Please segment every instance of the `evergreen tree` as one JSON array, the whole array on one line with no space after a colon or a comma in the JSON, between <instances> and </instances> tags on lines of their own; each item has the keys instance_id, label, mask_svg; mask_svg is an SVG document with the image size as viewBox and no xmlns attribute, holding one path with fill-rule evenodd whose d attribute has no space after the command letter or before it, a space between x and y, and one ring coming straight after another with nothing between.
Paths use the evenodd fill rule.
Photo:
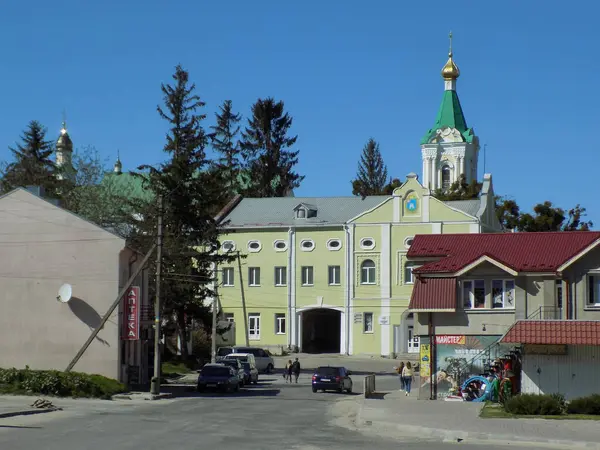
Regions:
<instances>
[{"instance_id":1,"label":"evergreen tree","mask_svg":"<svg viewBox=\"0 0 600 450\"><path fill-rule=\"evenodd\" d=\"M22 143L17 143L15 147L9 147L15 160L4 167L1 184L3 193L18 187L35 186L43 187L49 196L56 195L58 186L57 170L51 158L54 149L53 142L45 140L47 131L38 121L32 120L21 136Z\"/></svg>"},{"instance_id":2,"label":"evergreen tree","mask_svg":"<svg viewBox=\"0 0 600 450\"><path fill-rule=\"evenodd\" d=\"M222 188L212 183L213 179L205 153L207 142L207 137L202 126L205 115L199 112L205 104L195 92L195 85L189 81L189 75L181 66L177 65L172 85L161 85L165 106L156 108L161 117L169 123L170 128L164 149L171 159L157 167L141 166L146 187L152 190L155 198L163 197L163 285L161 294L164 299L163 317L173 317L182 343L187 341L187 331L192 319L205 320L209 312L202 301L213 294L209 285L216 277L212 265L231 260L231 256L219 254L219 231L212 214L216 204L222 201ZM158 206L154 201L147 205L139 204L142 218L134 223L135 232L132 241L143 248L148 248L155 241ZM183 345L183 356L187 358L187 346Z\"/></svg>"},{"instance_id":3,"label":"evergreen tree","mask_svg":"<svg viewBox=\"0 0 600 450\"><path fill-rule=\"evenodd\" d=\"M298 162L299 151L290 150L297 140L297 136L289 137L288 133L293 121L290 115L284 109L283 101L276 102L273 98L259 99L252 107L252 117L248 119L248 125L242 135L241 147L246 164L249 177L249 184L245 190L245 195L256 197L284 197L295 188L299 187L301 182L305 178L292 171Z\"/></svg>"},{"instance_id":4,"label":"evergreen tree","mask_svg":"<svg viewBox=\"0 0 600 450\"><path fill-rule=\"evenodd\" d=\"M358 165L358 169L356 179L352 181L353 195L359 195L363 197L375 195L382 195L386 193L386 186L388 183L388 171L380 151L378 143L371 137L363 148L362 154ZM390 185L394 182L389 181Z\"/></svg>"},{"instance_id":5,"label":"evergreen tree","mask_svg":"<svg viewBox=\"0 0 600 450\"><path fill-rule=\"evenodd\" d=\"M220 175L226 191L227 199L231 199L239 190L239 179L242 166L240 145L236 138L240 130L238 124L241 120L241 115L233 113L231 100L226 100L220 108L220 112L216 114L216 125L210 127L212 132L209 136L214 150L219 155L214 164L217 171Z\"/></svg>"}]
</instances>

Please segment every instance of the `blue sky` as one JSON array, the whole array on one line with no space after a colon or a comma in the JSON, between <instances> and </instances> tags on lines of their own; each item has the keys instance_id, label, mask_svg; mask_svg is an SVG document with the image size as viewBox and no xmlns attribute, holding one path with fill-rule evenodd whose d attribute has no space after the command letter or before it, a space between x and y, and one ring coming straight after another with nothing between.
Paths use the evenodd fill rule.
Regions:
<instances>
[{"instance_id":1,"label":"blue sky","mask_svg":"<svg viewBox=\"0 0 600 450\"><path fill-rule=\"evenodd\" d=\"M421 173L420 138L433 123L444 90L440 70L447 58L448 32L453 31L455 59L462 73L457 88L466 118L487 147L486 172L492 172L496 193L514 197L524 210L547 199L564 208L580 203L588 209L589 217L600 226L596 170L600 162L594 130L598 128L598 84L600 68L596 17L600 7L596 2L522 1L485 2L477 1L375 1L342 0L286 2L280 0L242 1L210 1L106 0L99 2L32 0L28 2L7 2L0 18L1 61L0 160L9 158L9 149L32 118L45 123L52 138L58 135L63 109L67 112L68 127L76 146L94 145L112 163L119 148L125 169L162 160L166 125L155 111L161 101L160 82L169 82L176 63L188 70L206 104L207 127L213 123L214 112L224 99L231 99L235 108L246 116L256 98L271 96L283 100L294 119L293 132L299 136L300 162L297 170L307 177L295 194L302 196L350 195L359 155L369 136L378 140L391 176L404 178L408 172Z\"/></svg>"}]
</instances>

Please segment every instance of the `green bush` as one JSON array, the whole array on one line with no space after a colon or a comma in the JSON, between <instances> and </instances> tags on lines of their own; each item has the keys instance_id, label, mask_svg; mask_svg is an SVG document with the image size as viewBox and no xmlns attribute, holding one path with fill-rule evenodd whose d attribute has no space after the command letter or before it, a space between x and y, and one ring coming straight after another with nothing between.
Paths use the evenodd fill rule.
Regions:
<instances>
[{"instance_id":1,"label":"green bush","mask_svg":"<svg viewBox=\"0 0 600 450\"><path fill-rule=\"evenodd\" d=\"M577 414L596 415L600 415L600 394L595 394L585 397L576 398L569 402L567 409L569 414Z\"/></svg>"},{"instance_id":2,"label":"green bush","mask_svg":"<svg viewBox=\"0 0 600 450\"><path fill-rule=\"evenodd\" d=\"M550 395L522 394L513 397L506 401L504 407L506 412L517 415L560 415L565 414L564 397L556 394Z\"/></svg>"},{"instance_id":3,"label":"green bush","mask_svg":"<svg viewBox=\"0 0 600 450\"><path fill-rule=\"evenodd\" d=\"M49 370L32 370L27 367L22 370L13 368L9 369L0 369L0 392L7 393L39 394L66 397L89 397L109 399L114 394L124 392L125 386L117 381L100 375L92 375L75 372L64 372Z\"/></svg>"}]
</instances>

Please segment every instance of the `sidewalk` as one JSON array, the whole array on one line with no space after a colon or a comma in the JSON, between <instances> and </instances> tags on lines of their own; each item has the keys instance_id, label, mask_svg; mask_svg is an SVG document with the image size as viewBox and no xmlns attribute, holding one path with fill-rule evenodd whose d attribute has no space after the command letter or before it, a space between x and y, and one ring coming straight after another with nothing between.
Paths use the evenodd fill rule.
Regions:
<instances>
[{"instance_id":1,"label":"sidewalk","mask_svg":"<svg viewBox=\"0 0 600 450\"><path fill-rule=\"evenodd\" d=\"M59 410L60 409L49 407L51 408L39 408L31 406L39 397L8 396L2 396L0 399L0 419L18 416L41 414L47 413Z\"/></svg>"},{"instance_id":2,"label":"sidewalk","mask_svg":"<svg viewBox=\"0 0 600 450\"><path fill-rule=\"evenodd\" d=\"M447 402L440 400L417 400L415 391L410 398L400 391L394 391L387 394L382 400L372 399L359 399L357 404L356 427L362 431L401 437L409 435L449 442L491 442L511 445L520 444L541 444L545 447L554 447L600 449L600 422L583 420L504 419L483 419L478 417L483 404L464 402Z\"/></svg>"}]
</instances>

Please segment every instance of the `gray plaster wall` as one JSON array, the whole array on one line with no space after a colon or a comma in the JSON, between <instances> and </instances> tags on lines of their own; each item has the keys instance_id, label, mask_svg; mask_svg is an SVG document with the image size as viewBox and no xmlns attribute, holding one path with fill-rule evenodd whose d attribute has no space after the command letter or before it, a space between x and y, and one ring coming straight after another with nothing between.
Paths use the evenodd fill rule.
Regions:
<instances>
[{"instance_id":1,"label":"gray plaster wall","mask_svg":"<svg viewBox=\"0 0 600 450\"><path fill-rule=\"evenodd\" d=\"M94 329L117 296L120 278L119 263L125 244L124 240L24 190L17 190L0 198L0 368L23 368L27 365L33 369L55 369L64 370ZM117 308L74 370L119 378L119 309ZM60 287L64 282L72 285L73 298L67 303L59 303L56 298Z\"/></svg>"}]
</instances>

